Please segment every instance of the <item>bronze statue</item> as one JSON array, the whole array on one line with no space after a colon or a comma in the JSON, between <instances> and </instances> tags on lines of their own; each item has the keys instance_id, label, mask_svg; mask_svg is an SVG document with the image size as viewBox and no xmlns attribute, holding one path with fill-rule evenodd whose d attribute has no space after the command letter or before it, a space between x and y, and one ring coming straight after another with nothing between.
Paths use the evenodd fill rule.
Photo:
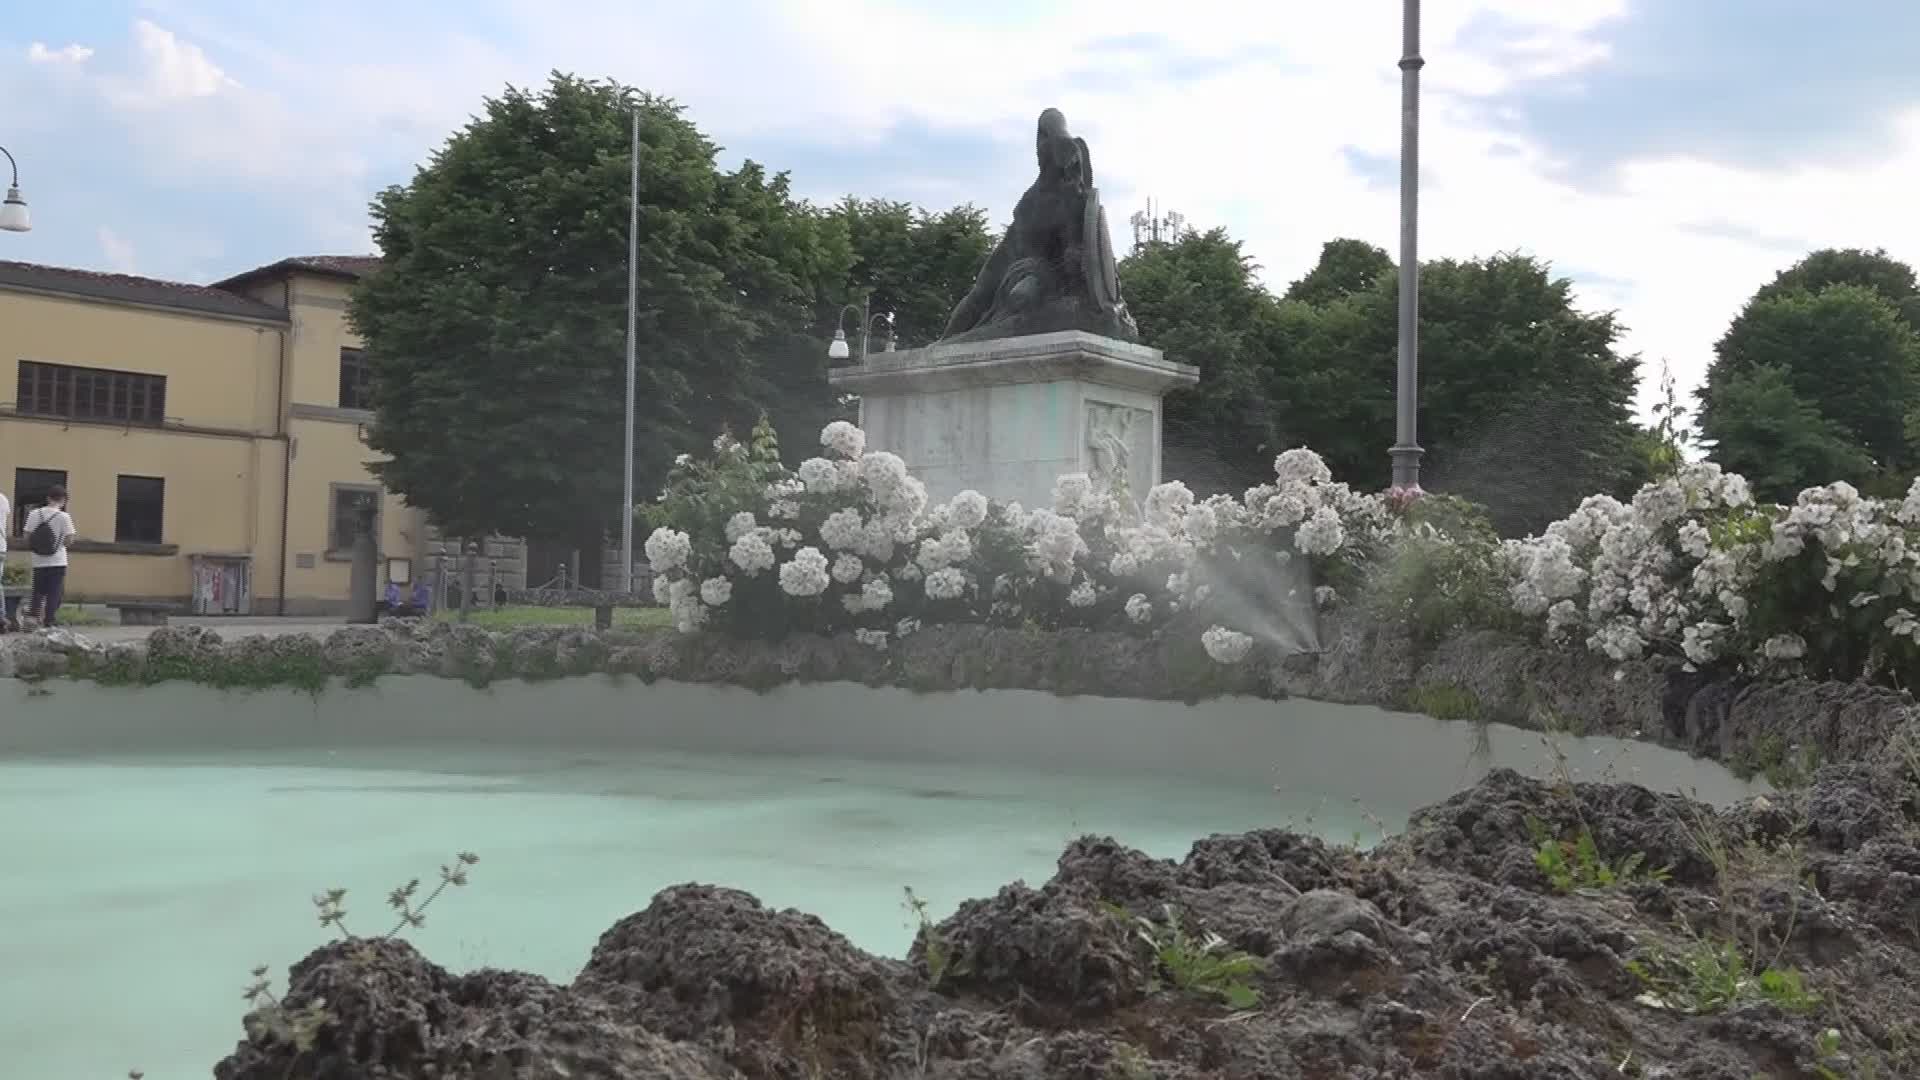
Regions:
<instances>
[{"instance_id":1,"label":"bronze statue","mask_svg":"<svg viewBox=\"0 0 1920 1080\"><path fill-rule=\"evenodd\" d=\"M1080 329L1127 341L1138 340L1138 331L1121 296L1117 268L1105 215L1095 186L1087 143L1069 133L1063 112L1049 107L1039 117L1036 144L1039 174L1016 205L1012 223L981 270L973 287L952 313L942 341L973 341Z\"/></svg>"}]
</instances>

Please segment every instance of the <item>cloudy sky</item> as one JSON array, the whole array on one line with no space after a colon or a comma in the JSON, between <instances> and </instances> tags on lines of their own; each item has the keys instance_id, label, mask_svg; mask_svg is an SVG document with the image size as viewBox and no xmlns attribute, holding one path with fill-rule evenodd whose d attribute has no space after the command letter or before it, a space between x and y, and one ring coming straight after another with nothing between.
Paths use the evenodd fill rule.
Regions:
<instances>
[{"instance_id":1,"label":"cloudy sky","mask_svg":"<svg viewBox=\"0 0 1920 1080\"><path fill-rule=\"evenodd\" d=\"M364 206L373 190L398 180L505 83L537 84L550 69L617 78L678 100L727 153L791 171L801 194L826 201L849 192L943 205L974 201L1002 219L1031 173L1031 123L1041 107L1058 104L1091 144L1103 194L1118 224L1148 200L1241 237L1276 289L1300 275L1332 235L1396 246L1399 6L1395 0L1162 0L702 0L335 0L310 6L214 0L98 1L28 5L0 25L0 142L17 155L36 231L0 236L0 257L205 281L289 254L370 251ZM1920 4L1910 0L1426 0L1421 255L1466 257L1516 249L1543 256L1576 282L1583 306L1620 311L1632 348L1693 383L1725 323L1752 290L1813 246L1872 246L1920 262L1920 73L1909 48L1920 36Z\"/></svg>"}]
</instances>

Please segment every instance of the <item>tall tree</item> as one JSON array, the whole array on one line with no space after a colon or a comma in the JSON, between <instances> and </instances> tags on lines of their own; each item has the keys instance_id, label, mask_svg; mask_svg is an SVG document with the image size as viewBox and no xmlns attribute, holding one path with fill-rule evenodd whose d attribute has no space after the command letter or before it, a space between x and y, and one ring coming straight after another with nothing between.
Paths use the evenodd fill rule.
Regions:
<instances>
[{"instance_id":1,"label":"tall tree","mask_svg":"<svg viewBox=\"0 0 1920 1080\"><path fill-rule=\"evenodd\" d=\"M692 449L725 423L742 431L791 376L778 368L816 324L821 297L840 288L851 258L843 230L789 196L787 180L750 162L729 174L715 166L716 148L670 102L623 86L557 74L538 93L511 87L433 155L408 184L381 191L371 208L384 266L355 289L348 314L369 348L376 416L368 443L391 458L375 466L384 481L453 535L509 534L566 541L596 551L621 514L630 116L637 109L642 125L636 468L641 494L654 490L675 454ZM582 567L591 581L598 559Z\"/></svg>"},{"instance_id":2,"label":"tall tree","mask_svg":"<svg viewBox=\"0 0 1920 1080\"><path fill-rule=\"evenodd\" d=\"M1281 449L1268 360L1281 326L1277 301L1257 283L1254 264L1221 228L1201 234L1188 229L1174 238L1141 245L1120 264L1123 293L1145 340L1176 360L1201 368L1199 385L1171 393L1165 402L1163 425L1163 473L1205 493L1240 490L1269 476L1272 457Z\"/></svg>"},{"instance_id":3,"label":"tall tree","mask_svg":"<svg viewBox=\"0 0 1920 1080\"><path fill-rule=\"evenodd\" d=\"M1810 277L1817 290L1765 287L1743 309L1717 344L1700 396L1702 433L1712 444L1711 457L1726 467L1758 461L1778 445L1778 438L1763 435L1767 424L1788 416L1819 418L1819 425L1794 424L1817 433L1819 446L1838 438L1858 452L1841 457L1824 451L1796 456L1807 470L1846 467L1844 472L1788 471L1783 462L1767 469L1776 482L1755 492L1764 497L1789 502L1801 488L1843 479L1870 490L1897 489L1916 466L1915 446L1908 433L1909 419L1920 405L1920 339L1881 290L1862 284L1823 284ZM1732 391L1764 369L1776 373L1736 394Z\"/></svg>"},{"instance_id":4,"label":"tall tree","mask_svg":"<svg viewBox=\"0 0 1920 1080\"><path fill-rule=\"evenodd\" d=\"M929 344L939 338L954 307L966 295L995 241L984 211L969 204L934 214L905 202L849 197L832 210L833 218L845 224L854 259L848 278L850 298L857 303L860 292L870 290L869 309L873 315L892 315L894 333L902 348Z\"/></svg>"},{"instance_id":5,"label":"tall tree","mask_svg":"<svg viewBox=\"0 0 1920 1080\"><path fill-rule=\"evenodd\" d=\"M1715 443L1712 457L1723 467L1744 476L1758 499L1790 503L1799 491L1812 484L1844 480L1860 485L1871 485L1875 472L1873 460L1850 431L1824 414L1795 390L1793 374L1779 367L1764 365L1723 375L1716 386L1704 426Z\"/></svg>"},{"instance_id":6,"label":"tall tree","mask_svg":"<svg viewBox=\"0 0 1920 1080\"><path fill-rule=\"evenodd\" d=\"M1337 240L1325 245L1319 265L1278 300L1262 288L1238 243L1218 229L1142 246L1122 265L1123 287L1146 341L1202 369L1200 385L1168 396L1164 472L1210 490L1228 490L1265 479L1276 451L1305 444L1320 452L1339 477L1366 489L1386 485L1390 470L1386 450L1394 435L1398 283L1385 253L1357 241ZM1625 492L1648 474L1644 441L1632 418L1638 362L1615 351L1619 328L1611 314L1577 311L1569 283L1529 256L1503 255L1481 260L1432 262L1423 268L1420 408L1428 487L1459 493L1487 505L1496 525L1511 533L1539 529L1594 491Z\"/></svg>"},{"instance_id":7,"label":"tall tree","mask_svg":"<svg viewBox=\"0 0 1920 1080\"><path fill-rule=\"evenodd\" d=\"M902 202L848 198L820 213L829 250L847 265L837 274L817 274L818 291L810 324L783 343L769 343L762 356L772 363L776 392L765 410L780 436L781 452L794 463L817 452L815 437L822 426L832 419L854 419L854 414L828 384L829 365L824 345L842 325L855 338L859 331L848 305L857 310L863 297L876 328L870 347L882 349L882 317L890 316L898 344L905 348L930 344L940 336L950 312L970 288L994 241L984 211L968 204L933 213Z\"/></svg>"},{"instance_id":8,"label":"tall tree","mask_svg":"<svg viewBox=\"0 0 1920 1080\"><path fill-rule=\"evenodd\" d=\"M1456 493L1485 504L1496 525L1509 534L1535 530L1569 510L1587 493L1628 491L1646 472L1632 413L1639 362L1614 348L1621 329L1612 315L1575 309L1569 280L1553 277L1547 264L1527 255L1502 255L1468 261L1444 260L1424 264L1420 277L1420 442L1426 450L1422 480L1428 488ZM1398 276L1375 272L1371 285L1316 306L1306 337L1284 359L1274 385L1286 406L1285 430L1320 450L1341 478L1368 487L1386 484L1390 472L1386 449L1394 430Z\"/></svg>"},{"instance_id":9,"label":"tall tree","mask_svg":"<svg viewBox=\"0 0 1920 1080\"><path fill-rule=\"evenodd\" d=\"M1812 252L1757 291L1753 299L1768 299L1793 292L1816 293L1831 285L1854 285L1873 290L1897 310L1910 327L1920 330L1920 288L1912 267L1887 255L1884 249L1854 249L1823 249Z\"/></svg>"},{"instance_id":10,"label":"tall tree","mask_svg":"<svg viewBox=\"0 0 1920 1080\"><path fill-rule=\"evenodd\" d=\"M1372 288L1384 274L1392 273L1396 264L1384 249L1357 239L1339 238L1324 243L1316 267L1288 288L1285 298L1315 304L1323 304Z\"/></svg>"}]
</instances>

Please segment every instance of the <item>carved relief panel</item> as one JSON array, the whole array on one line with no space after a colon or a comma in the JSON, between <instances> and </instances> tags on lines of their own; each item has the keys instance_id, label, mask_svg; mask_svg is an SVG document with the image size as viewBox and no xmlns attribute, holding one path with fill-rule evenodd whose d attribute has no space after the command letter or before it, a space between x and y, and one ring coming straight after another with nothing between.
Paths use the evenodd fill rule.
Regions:
<instances>
[{"instance_id":1,"label":"carved relief panel","mask_svg":"<svg viewBox=\"0 0 1920 1080\"><path fill-rule=\"evenodd\" d=\"M1145 497L1153 482L1154 418L1153 411L1137 407L1089 400L1086 404L1084 450L1088 473L1097 489L1124 486L1127 494L1135 504Z\"/></svg>"}]
</instances>

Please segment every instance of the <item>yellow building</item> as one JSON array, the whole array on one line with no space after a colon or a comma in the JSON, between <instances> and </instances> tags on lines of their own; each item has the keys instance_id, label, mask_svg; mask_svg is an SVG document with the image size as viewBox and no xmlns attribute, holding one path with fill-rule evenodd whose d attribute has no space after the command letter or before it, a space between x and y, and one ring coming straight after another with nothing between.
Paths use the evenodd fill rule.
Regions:
<instances>
[{"instance_id":1,"label":"yellow building","mask_svg":"<svg viewBox=\"0 0 1920 1080\"><path fill-rule=\"evenodd\" d=\"M358 500L377 499L377 534L384 565L395 578L407 579L439 548L420 513L384 491L366 465L377 456L365 445L367 382L358 342L345 320L347 289L377 261L374 257L289 258L209 286L0 261L0 356L16 394L0 411L0 479L13 503L11 559L25 561L21 522L51 484L65 484L77 530L66 590L74 601L153 600L208 614L320 615L343 611L347 595L352 512Z\"/></svg>"}]
</instances>

